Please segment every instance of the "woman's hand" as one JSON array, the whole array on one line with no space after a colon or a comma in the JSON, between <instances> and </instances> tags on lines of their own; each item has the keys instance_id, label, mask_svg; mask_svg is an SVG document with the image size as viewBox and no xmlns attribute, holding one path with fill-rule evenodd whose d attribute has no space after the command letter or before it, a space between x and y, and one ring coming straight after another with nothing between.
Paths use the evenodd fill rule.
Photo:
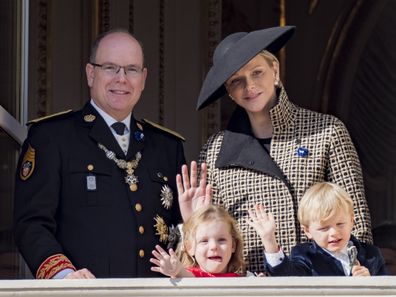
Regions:
<instances>
[{"instance_id":1,"label":"woman's hand","mask_svg":"<svg viewBox=\"0 0 396 297\"><path fill-rule=\"evenodd\" d=\"M192 160L190 170L190 175L189 177L187 164L182 166L182 175L178 174L176 178L180 211L184 222L192 215L192 213L200 208L211 204L212 194L210 185L206 185L207 172L207 168L205 163L201 163L201 178L198 186L198 178L197 163Z\"/></svg>"},{"instance_id":2,"label":"woman's hand","mask_svg":"<svg viewBox=\"0 0 396 297\"><path fill-rule=\"evenodd\" d=\"M267 214L264 207L260 204L256 204L255 209L253 210L248 210L250 218L246 221L250 226L254 228L261 238L265 248L266 252L271 253L275 253L279 251L279 247L276 240L275 236L276 224L272 213Z\"/></svg>"}]
</instances>

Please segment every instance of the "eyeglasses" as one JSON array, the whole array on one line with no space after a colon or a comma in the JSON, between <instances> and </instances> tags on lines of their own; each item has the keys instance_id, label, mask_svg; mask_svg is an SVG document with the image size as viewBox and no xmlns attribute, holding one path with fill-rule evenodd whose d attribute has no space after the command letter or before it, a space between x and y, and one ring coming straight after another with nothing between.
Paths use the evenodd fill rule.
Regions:
<instances>
[{"instance_id":1,"label":"eyeglasses","mask_svg":"<svg viewBox=\"0 0 396 297\"><path fill-rule=\"evenodd\" d=\"M125 75L132 78L140 76L143 71L143 69L136 66L132 65L121 66L116 64L110 63L99 64L93 63L89 63L92 65L96 67L100 67L104 72L110 76L116 76L119 72L121 68L123 68Z\"/></svg>"}]
</instances>

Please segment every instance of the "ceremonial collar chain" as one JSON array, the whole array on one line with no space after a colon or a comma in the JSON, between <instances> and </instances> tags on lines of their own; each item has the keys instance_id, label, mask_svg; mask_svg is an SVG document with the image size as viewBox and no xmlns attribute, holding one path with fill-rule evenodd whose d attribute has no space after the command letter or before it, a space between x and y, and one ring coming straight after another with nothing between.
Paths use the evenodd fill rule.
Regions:
<instances>
[{"instance_id":1,"label":"ceremonial collar chain","mask_svg":"<svg viewBox=\"0 0 396 297\"><path fill-rule=\"evenodd\" d=\"M134 160L128 161L121 159L116 158L116 154L112 151L107 149L104 145L98 143L98 147L104 151L107 158L115 162L118 167L125 170L127 175L125 177L125 181L129 186L131 191L135 191L137 190L138 178L135 174L134 176L134 171L137 167L142 156L140 152L137 152Z\"/></svg>"}]
</instances>

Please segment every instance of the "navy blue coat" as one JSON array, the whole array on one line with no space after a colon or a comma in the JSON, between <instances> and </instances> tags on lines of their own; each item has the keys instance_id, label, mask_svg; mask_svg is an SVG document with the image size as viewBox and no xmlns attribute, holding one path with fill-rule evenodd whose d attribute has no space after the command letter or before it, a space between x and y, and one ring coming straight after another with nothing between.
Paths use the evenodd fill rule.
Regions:
<instances>
[{"instance_id":1,"label":"navy blue coat","mask_svg":"<svg viewBox=\"0 0 396 297\"><path fill-rule=\"evenodd\" d=\"M97 277L152 277L161 275L150 270L151 264L149 260L152 250L157 243L166 247L167 242L160 241L155 218L161 217L167 226L175 225L181 221L175 178L181 167L185 163L182 140L175 136L144 122L138 123L132 116L130 130L130 144L126 159L134 159L137 151L141 151L142 157L134 173L139 179L137 191L132 192L125 182L125 170L118 168L114 161L107 158L104 151L98 147L98 142L104 145L121 159L126 158L107 124L91 105L87 104L82 110L36 123L30 128L28 137L23 146L16 179L15 202L15 235L17 246L34 275L48 257L58 254L65 255L77 269L87 268ZM31 174L27 179L23 178L27 171L23 172L23 160L30 145L34 150L34 165ZM161 200L161 189L166 185L173 190L173 203L170 209L165 208ZM94 175L96 180L95 189L89 189L87 177ZM143 140L134 135L141 135L141 127L144 134Z\"/></svg>"},{"instance_id":2,"label":"navy blue coat","mask_svg":"<svg viewBox=\"0 0 396 297\"><path fill-rule=\"evenodd\" d=\"M281 264L273 267L268 264L265 266L270 275L275 276L345 276L345 274L341 262L325 251L313 241L300 244L297 245L292 249L290 257L285 256ZM376 246L359 242L355 237L351 236L351 240L357 248L358 252L357 258L361 265L369 269L370 275L387 275L387 271L385 266L385 262L379 250Z\"/></svg>"}]
</instances>

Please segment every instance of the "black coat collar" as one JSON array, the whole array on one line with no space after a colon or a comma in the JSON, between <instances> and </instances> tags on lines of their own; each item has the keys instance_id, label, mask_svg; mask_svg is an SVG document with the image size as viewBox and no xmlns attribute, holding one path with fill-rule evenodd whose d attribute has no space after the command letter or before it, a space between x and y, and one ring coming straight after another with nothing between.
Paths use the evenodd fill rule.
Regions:
<instances>
[{"instance_id":1,"label":"black coat collar","mask_svg":"<svg viewBox=\"0 0 396 297\"><path fill-rule=\"evenodd\" d=\"M79 120L82 125L89 129L90 129L89 134L90 136L95 142L103 144L108 149L112 151L116 154L118 158L129 160L129 159L134 158L136 152L140 151L144 148L145 136L141 140L136 134L137 131L143 133L139 127L139 125L133 115L131 116L130 129L130 138L128 151L126 157L119 145L111 131L104 120L101 116L92 105L88 102L82 110L81 117Z\"/></svg>"},{"instance_id":2,"label":"black coat collar","mask_svg":"<svg viewBox=\"0 0 396 297\"><path fill-rule=\"evenodd\" d=\"M237 107L234 112L227 128L224 132L222 144L216 163L216 167L221 168L230 166L232 167L236 166L254 170L273 176L285 181L284 175L282 171L266 150L252 134L250 123L247 114L244 109Z\"/></svg>"}]
</instances>

